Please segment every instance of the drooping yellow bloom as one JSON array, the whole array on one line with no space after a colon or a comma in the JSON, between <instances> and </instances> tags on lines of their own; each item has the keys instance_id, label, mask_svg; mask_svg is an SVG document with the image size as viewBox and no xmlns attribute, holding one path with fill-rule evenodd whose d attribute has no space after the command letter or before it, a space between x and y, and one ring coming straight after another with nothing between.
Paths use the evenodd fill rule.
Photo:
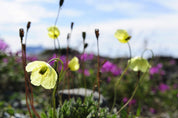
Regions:
<instances>
[{"instance_id":1,"label":"drooping yellow bloom","mask_svg":"<svg viewBox=\"0 0 178 118\"><path fill-rule=\"evenodd\" d=\"M60 33L59 29L55 26L52 26L48 28L48 36L53 39L57 39L60 34Z\"/></svg>"},{"instance_id":2,"label":"drooping yellow bloom","mask_svg":"<svg viewBox=\"0 0 178 118\"><path fill-rule=\"evenodd\" d=\"M127 43L131 37L127 32L127 31L120 29L118 29L115 33L114 35L116 39L117 38L121 43Z\"/></svg>"},{"instance_id":3,"label":"drooping yellow bloom","mask_svg":"<svg viewBox=\"0 0 178 118\"><path fill-rule=\"evenodd\" d=\"M80 67L79 60L77 57L75 57L70 60L72 61L69 61L68 66L69 67L71 71L77 71L79 68Z\"/></svg>"},{"instance_id":4,"label":"drooping yellow bloom","mask_svg":"<svg viewBox=\"0 0 178 118\"><path fill-rule=\"evenodd\" d=\"M46 89L50 89L54 88L57 80L57 74L55 70L47 63L43 61L33 61L35 62L31 62L27 64L26 69L27 72L31 72L31 74L30 79L32 84L36 86L40 86L40 85L44 87Z\"/></svg>"},{"instance_id":5,"label":"drooping yellow bloom","mask_svg":"<svg viewBox=\"0 0 178 118\"><path fill-rule=\"evenodd\" d=\"M137 71L146 72L151 66L147 60L141 57L133 57L135 58L130 58L132 59L128 60L129 68L130 68L134 71Z\"/></svg>"}]
</instances>

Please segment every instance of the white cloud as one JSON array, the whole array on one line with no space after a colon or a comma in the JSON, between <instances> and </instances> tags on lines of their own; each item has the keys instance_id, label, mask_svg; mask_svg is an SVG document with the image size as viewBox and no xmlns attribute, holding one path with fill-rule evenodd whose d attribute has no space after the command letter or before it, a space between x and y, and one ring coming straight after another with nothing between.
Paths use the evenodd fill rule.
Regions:
<instances>
[{"instance_id":1,"label":"white cloud","mask_svg":"<svg viewBox=\"0 0 178 118\"><path fill-rule=\"evenodd\" d=\"M177 8L178 2L177 0L143 0L145 1L149 1L150 2L151 1L159 4L173 10L178 11L178 6Z\"/></svg>"},{"instance_id":2,"label":"white cloud","mask_svg":"<svg viewBox=\"0 0 178 118\"><path fill-rule=\"evenodd\" d=\"M42 6L38 5L40 4L31 3L31 4L20 2L11 1L7 1L3 0L4 1L0 1L1 6L0 10L0 14L4 15L3 16L2 18L1 16L0 22L1 24L6 23L4 24L13 23L21 23L25 21L25 22L29 20L33 22L39 22L41 19L42 18L56 17L54 12L51 12L47 10Z\"/></svg>"},{"instance_id":3,"label":"white cloud","mask_svg":"<svg viewBox=\"0 0 178 118\"><path fill-rule=\"evenodd\" d=\"M72 9L62 9L61 15L67 17L79 17L83 15L83 12L78 10Z\"/></svg>"},{"instance_id":4,"label":"white cloud","mask_svg":"<svg viewBox=\"0 0 178 118\"><path fill-rule=\"evenodd\" d=\"M147 13L145 16L150 15L146 17L133 17L129 19L124 18L120 19L115 18L115 19L110 18L110 21L107 20L107 22L101 19L100 22L91 23L83 25L78 22L74 25L74 29L70 43L70 46L75 49L82 51L82 32L86 31L87 34L86 41L89 45L86 51L91 52L96 52L96 38L94 32L95 28L100 28L100 55L108 55L112 57L119 56L129 56L127 45L122 44L117 41L113 36L117 28L118 29L127 29L132 36L130 43L132 45L132 49L133 55L141 54L140 50L144 48L143 43L146 38L148 42L148 48L150 48L158 54L159 52L172 54L174 53L170 51L176 49L177 40L178 34L177 35L178 29L178 17L177 12L172 12L172 14L164 13L166 14L161 14L151 15ZM56 16L56 12L49 8L39 4L36 4L37 1L40 3L43 0L28 0L26 2L19 0L8 2L10 1L1 0L0 14L4 14L3 15L0 20L0 30L1 35L8 43L13 50L20 49L20 40L18 36L18 29L21 27L25 27L27 21L30 20L32 21L32 25L29 32L28 39L28 46L33 46L42 45L48 48L53 48L53 42L47 35L47 28L50 24L42 20L46 18L50 18L54 21ZM127 1L121 1L122 6L121 7L117 0L112 0L110 1L106 0L102 1L96 0L85 0L88 4L93 6L105 13L107 11L113 13L118 10L119 10L128 15L131 10L134 13L139 12L144 13L141 3L131 3ZM79 20L84 15L83 11L76 8L70 8L68 9L64 7L61 12L60 15L69 19L75 17ZM66 46L66 42L67 33L70 32L69 27L61 27L59 23L61 34L59 38L62 47ZM177 9L174 4L159 0L158 3L165 6L169 8ZM45 0L44 2L50 3L50 0ZM102 18L104 19L104 15ZM6 12L3 11L6 10Z\"/></svg>"}]
</instances>

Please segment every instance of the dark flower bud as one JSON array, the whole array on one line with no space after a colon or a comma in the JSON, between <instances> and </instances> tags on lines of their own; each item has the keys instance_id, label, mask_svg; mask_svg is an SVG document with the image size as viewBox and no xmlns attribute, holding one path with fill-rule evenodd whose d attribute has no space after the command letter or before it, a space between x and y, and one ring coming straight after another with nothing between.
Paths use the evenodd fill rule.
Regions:
<instances>
[{"instance_id":1,"label":"dark flower bud","mask_svg":"<svg viewBox=\"0 0 178 118\"><path fill-rule=\"evenodd\" d=\"M126 39L124 40L130 40L131 38L131 36L127 36L129 37Z\"/></svg>"},{"instance_id":2,"label":"dark flower bud","mask_svg":"<svg viewBox=\"0 0 178 118\"><path fill-rule=\"evenodd\" d=\"M98 41L99 35L99 29L95 29L95 34Z\"/></svg>"},{"instance_id":3,"label":"dark flower bud","mask_svg":"<svg viewBox=\"0 0 178 118\"><path fill-rule=\"evenodd\" d=\"M84 39L85 41L86 36L86 32L82 32L83 41Z\"/></svg>"},{"instance_id":4,"label":"dark flower bud","mask_svg":"<svg viewBox=\"0 0 178 118\"><path fill-rule=\"evenodd\" d=\"M65 0L60 0L59 4L61 8L62 4L63 6L64 1Z\"/></svg>"},{"instance_id":5,"label":"dark flower bud","mask_svg":"<svg viewBox=\"0 0 178 118\"><path fill-rule=\"evenodd\" d=\"M88 43L85 43L84 45L84 49L86 49L88 47Z\"/></svg>"},{"instance_id":6,"label":"dark flower bud","mask_svg":"<svg viewBox=\"0 0 178 118\"><path fill-rule=\"evenodd\" d=\"M30 20L29 22L28 20L27 26L27 30L30 28L31 24Z\"/></svg>"},{"instance_id":7,"label":"dark flower bud","mask_svg":"<svg viewBox=\"0 0 178 118\"><path fill-rule=\"evenodd\" d=\"M71 39L70 38L70 33L68 33L67 36L67 40Z\"/></svg>"},{"instance_id":8,"label":"dark flower bud","mask_svg":"<svg viewBox=\"0 0 178 118\"><path fill-rule=\"evenodd\" d=\"M20 28L19 30L19 34L20 38L23 38L24 36L24 32L23 28Z\"/></svg>"},{"instance_id":9,"label":"dark flower bud","mask_svg":"<svg viewBox=\"0 0 178 118\"><path fill-rule=\"evenodd\" d=\"M74 22L71 22L71 30L73 30L73 28Z\"/></svg>"}]
</instances>

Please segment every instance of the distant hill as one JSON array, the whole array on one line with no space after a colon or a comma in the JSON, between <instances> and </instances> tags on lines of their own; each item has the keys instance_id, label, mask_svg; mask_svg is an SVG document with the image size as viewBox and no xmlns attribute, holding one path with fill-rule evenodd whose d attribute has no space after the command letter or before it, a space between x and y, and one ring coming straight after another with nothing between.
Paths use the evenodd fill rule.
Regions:
<instances>
[{"instance_id":1,"label":"distant hill","mask_svg":"<svg viewBox=\"0 0 178 118\"><path fill-rule=\"evenodd\" d=\"M45 49L43 46L33 46L31 47L27 47L27 49L26 50L28 55L34 55L42 53Z\"/></svg>"}]
</instances>

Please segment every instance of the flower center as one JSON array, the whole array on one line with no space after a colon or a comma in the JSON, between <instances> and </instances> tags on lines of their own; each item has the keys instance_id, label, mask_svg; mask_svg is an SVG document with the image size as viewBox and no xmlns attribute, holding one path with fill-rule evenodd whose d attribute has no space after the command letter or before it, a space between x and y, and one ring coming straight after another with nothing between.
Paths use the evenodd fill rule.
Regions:
<instances>
[{"instance_id":1,"label":"flower center","mask_svg":"<svg viewBox=\"0 0 178 118\"><path fill-rule=\"evenodd\" d=\"M39 72L42 76L47 70L47 67L45 66L41 68Z\"/></svg>"}]
</instances>

